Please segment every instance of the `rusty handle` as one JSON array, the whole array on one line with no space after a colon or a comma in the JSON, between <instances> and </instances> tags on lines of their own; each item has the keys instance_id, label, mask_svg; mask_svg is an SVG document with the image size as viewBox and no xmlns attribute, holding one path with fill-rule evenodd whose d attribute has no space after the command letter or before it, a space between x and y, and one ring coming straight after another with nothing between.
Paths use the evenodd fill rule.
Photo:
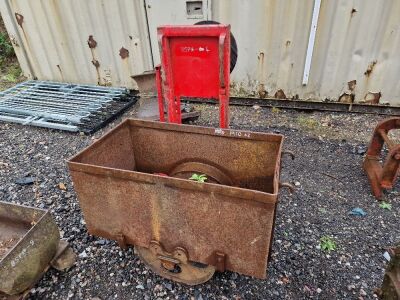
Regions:
<instances>
[{"instance_id":1,"label":"rusty handle","mask_svg":"<svg viewBox=\"0 0 400 300\"><path fill-rule=\"evenodd\" d=\"M282 150L281 157L286 154L287 155L289 155L293 161L295 159L295 155L293 151L288 150L284 150L283 152Z\"/></svg>"},{"instance_id":2,"label":"rusty handle","mask_svg":"<svg viewBox=\"0 0 400 300\"><path fill-rule=\"evenodd\" d=\"M280 182L279 185L280 188L288 188L291 195L292 194L293 194L295 190L295 187L291 184L287 182Z\"/></svg>"}]
</instances>

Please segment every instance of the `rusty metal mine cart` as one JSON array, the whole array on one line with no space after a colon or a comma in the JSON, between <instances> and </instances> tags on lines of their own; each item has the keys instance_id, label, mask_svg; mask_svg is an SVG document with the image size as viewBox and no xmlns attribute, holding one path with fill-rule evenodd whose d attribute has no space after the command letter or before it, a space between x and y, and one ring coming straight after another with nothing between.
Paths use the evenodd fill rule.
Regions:
<instances>
[{"instance_id":1,"label":"rusty metal mine cart","mask_svg":"<svg viewBox=\"0 0 400 300\"><path fill-rule=\"evenodd\" d=\"M216 270L220 271L229 270L260 278L266 278L266 269L272 240L279 185L280 163L283 139L282 135L161 123L129 119L125 121L68 161L74 185L89 233L117 241L122 248L133 244L140 258L156 273L166 278L192 285L203 283L211 278ZM204 183L188 179L194 174L205 174L207 179Z\"/></svg>"},{"instance_id":2,"label":"rusty metal mine cart","mask_svg":"<svg viewBox=\"0 0 400 300\"><path fill-rule=\"evenodd\" d=\"M21 299L25 297L31 288L43 275L50 266L62 271L72 266L75 261L75 255L67 242L60 240L59 230L55 222L47 210L39 209L0 201L0 299Z\"/></svg>"}]
</instances>

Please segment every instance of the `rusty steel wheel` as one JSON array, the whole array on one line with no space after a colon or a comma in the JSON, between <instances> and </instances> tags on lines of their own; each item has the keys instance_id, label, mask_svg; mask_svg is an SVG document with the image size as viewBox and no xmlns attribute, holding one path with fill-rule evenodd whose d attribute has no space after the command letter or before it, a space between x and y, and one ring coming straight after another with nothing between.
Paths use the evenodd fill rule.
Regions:
<instances>
[{"instance_id":1,"label":"rusty steel wheel","mask_svg":"<svg viewBox=\"0 0 400 300\"><path fill-rule=\"evenodd\" d=\"M189 261L187 252L184 248L178 247L171 253L166 253L158 241L152 241L149 248L135 246L138 255L143 262L154 272L162 277L189 285L194 285L201 284L211 279L215 272L215 267L194 262Z\"/></svg>"}]
</instances>

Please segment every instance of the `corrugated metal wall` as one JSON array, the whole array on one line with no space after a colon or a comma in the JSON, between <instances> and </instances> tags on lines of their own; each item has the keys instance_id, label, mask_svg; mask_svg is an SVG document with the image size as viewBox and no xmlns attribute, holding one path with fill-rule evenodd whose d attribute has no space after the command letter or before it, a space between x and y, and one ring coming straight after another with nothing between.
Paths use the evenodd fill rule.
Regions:
<instances>
[{"instance_id":1,"label":"corrugated metal wall","mask_svg":"<svg viewBox=\"0 0 400 300\"><path fill-rule=\"evenodd\" d=\"M340 0L334 1L322 0L308 84L302 85L304 67L314 4L314 0L202 0L207 11L206 18L231 24L239 49L238 63L231 77L235 93L273 96L280 88L288 98L297 97L304 99L326 99L346 101L354 97L357 102L380 97L380 102L400 106L400 86L397 79L400 68L400 0ZM0 10L11 36L19 45L16 50L24 71L40 79L46 79L136 87L130 76L152 68L152 58L157 62L159 53L154 40L152 50L148 37L146 10L151 29L166 23L172 15L170 23L191 23L185 19L186 1L182 0L151 1L147 0L36 0L5 0L0 2ZM121 59L119 51L123 47L129 51L129 58ZM91 34L97 43L94 49L89 48L87 42ZM22 26L18 25L15 13L23 15ZM95 67L97 60L100 67ZM158 10L157 5L163 6ZM174 12L182 10L179 14Z\"/></svg>"},{"instance_id":2,"label":"corrugated metal wall","mask_svg":"<svg viewBox=\"0 0 400 300\"><path fill-rule=\"evenodd\" d=\"M6 26L14 45L18 59L24 72L28 77L49 80L86 83L97 83L103 85L125 86L131 88L135 88L136 84L130 76L152 68L152 61L144 7L142 1L122 0L28 0L0 1L0 10ZM87 43L91 35L92 49Z\"/></svg>"},{"instance_id":3,"label":"corrugated metal wall","mask_svg":"<svg viewBox=\"0 0 400 300\"><path fill-rule=\"evenodd\" d=\"M287 97L298 97L302 99L337 100L345 93L353 94L357 102L371 99L374 95L368 93L381 93L380 103L388 102L393 105L400 105L400 86L399 82L400 68L400 1L392 0L381 1L367 0L346 0L334 1L322 0L308 85L303 86L302 81L313 7L315 1L268 0L249 1L243 0L220 0L212 2L212 18L218 21L232 24L232 30L235 34L239 47L239 54L237 66L232 75L232 79L236 84L236 89L240 91L257 90L258 84L263 84L269 96L274 96L277 90L282 89ZM344 95L341 100L349 98Z\"/></svg>"},{"instance_id":4,"label":"corrugated metal wall","mask_svg":"<svg viewBox=\"0 0 400 300\"><path fill-rule=\"evenodd\" d=\"M283 89L288 96L299 93L302 88L301 83L311 21L313 1L275 1L255 0L251 1L241 0L220 0L212 2L212 18L222 23L229 23L238 45L238 61L235 69L232 73L231 79L237 92L244 93L251 91L266 90L269 96L273 96L278 89Z\"/></svg>"}]
</instances>

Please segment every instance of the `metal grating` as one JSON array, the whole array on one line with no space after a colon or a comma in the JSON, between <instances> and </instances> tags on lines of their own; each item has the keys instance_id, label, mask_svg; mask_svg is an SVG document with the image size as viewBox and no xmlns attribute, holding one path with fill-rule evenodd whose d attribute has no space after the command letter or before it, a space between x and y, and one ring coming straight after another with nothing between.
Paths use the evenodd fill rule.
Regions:
<instances>
[{"instance_id":1,"label":"metal grating","mask_svg":"<svg viewBox=\"0 0 400 300\"><path fill-rule=\"evenodd\" d=\"M82 131L86 133L90 133L96 130L136 102L137 98L124 88L105 87L92 85L81 85L43 81L26 81L0 93L0 120L3 121L70 131Z\"/></svg>"}]
</instances>

